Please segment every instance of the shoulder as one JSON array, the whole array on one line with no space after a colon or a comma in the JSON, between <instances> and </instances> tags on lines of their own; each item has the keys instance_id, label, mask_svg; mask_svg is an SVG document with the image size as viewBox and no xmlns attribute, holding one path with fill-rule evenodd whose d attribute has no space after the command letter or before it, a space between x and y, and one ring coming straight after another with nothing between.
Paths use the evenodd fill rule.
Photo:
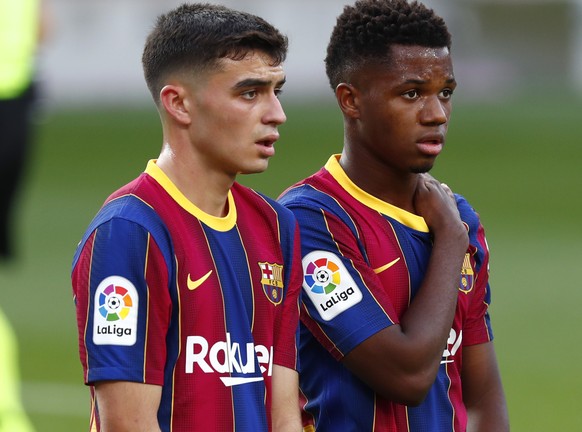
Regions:
<instances>
[{"instance_id":1,"label":"shoulder","mask_svg":"<svg viewBox=\"0 0 582 432\"><path fill-rule=\"evenodd\" d=\"M248 214L249 212L258 213L257 217L269 219L275 218L280 223L286 223L295 224L295 218L292 212L280 203L260 192L237 183L234 183L232 190L237 207L237 211L241 209Z\"/></svg>"},{"instance_id":2,"label":"shoulder","mask_svg":"<svg viewBox=\"0 0 582 432\"><path fill-rule=\"evenodd\" d=\"M477 229L481 225L480 216L470 203L469 203L465 197L459 194L455 194L458 209L462 220L468 225L470 229Z\"/></svg>"},{"instance_id":3,"label":"shoulder","mask_svg":"<svg viewBox=\"0 0 582 432\"><path fill-rule=\"evenodd\" d=\"M352 227L354 223L354 217L358 217L358 212L361 208L360 204L348 194L343 191L338 183L328 174L327 176L320 171L314 175L296 184L284 191L278 199L278 202L294 212L303 230L304 225L311 225L315 219L319 220L322 216L335 218Z\"/></svg>"},{"instance_id":4,"label":"shoulder","mask_svg":"<svg viewBox=\"0 0 582 432\"><path fill-rule=\"evenodd\" d=\"M167 259L171 253L171 237L167 228L162 219L148 203L136 195L132 194L120 194L116 192L110 196L93 219L86 230L77 248L74 259L75 262L88 239L92 236L96 230L106 227L111 234L107 240L113 242L131 242L133 237L139 232L150 234L163 250Z\"/></svg>"},{"instance_id":5,"label":"shoulder","mask_svg":"<svg viewBox=\"0 0 582 432\"><path fill-rule=\"evenodd\" d=\"M90 226L98 226L113 219L124 220L135 223L142 226L147 229L154 223L163 224L162 220L152 206L139 196L131 193L129 193L110 197L99 211L93 220Z\"/></svg>"},{"instance_id":6,"label":"shoulder","mask_svg":"<svg viewBox=\"0 0 582 432\"><path fill-rule=\"evenodd\" d=\"M333 213L342 212L340 202L344 200L340 186L326 170L322 169L313 175L295 184L284 191L278 199L278 202L294 211L302 209L317 209L318 211L325 210Z\"/></svg>"}]
</instances>

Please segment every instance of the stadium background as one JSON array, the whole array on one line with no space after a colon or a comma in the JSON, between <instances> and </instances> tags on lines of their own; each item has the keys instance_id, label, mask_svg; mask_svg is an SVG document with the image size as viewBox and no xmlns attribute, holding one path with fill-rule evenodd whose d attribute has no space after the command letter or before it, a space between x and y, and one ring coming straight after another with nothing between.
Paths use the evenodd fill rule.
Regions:
<instances>
[{"instance_id":1,"label":"stadium background","mask_svg":"<svg viewBox=\"0 0 582 432\"><path fill-rule=\"evenodd\" d=\"M582 156L582 138L577 128L582 120L582 2L541 0L442 0L427 2L447 19L453 33L458 90L446 149L433 173L471 201L483 218L492 254L493 318L498 356L507 394L512 426L514 431L582 430L579 406L582 394L580 307L582 296L578 267L581 256L582 181L578 166ZM38 115L37 142L19 211L20 261L11 266L0 266L0 303L19 336L23 402L38 432L86 431L89 403L78 358L75 322L69 275L71 258L81 234L107 195L142 171L147 160L158 155L161 136L158 117L146 93L139 64L142 42L156 15L180 1L144 0L48 0L53 18L53 35L39 56L43 99ZM241 178L242 182L275 197L287 186L317 169L341 146L341 119L326 83L322 63L327 37L345 1L240 0L219 2L263 15L289 35L288 85L282 98L288 117L268 173Z\"/></svg>"}]
</instances>

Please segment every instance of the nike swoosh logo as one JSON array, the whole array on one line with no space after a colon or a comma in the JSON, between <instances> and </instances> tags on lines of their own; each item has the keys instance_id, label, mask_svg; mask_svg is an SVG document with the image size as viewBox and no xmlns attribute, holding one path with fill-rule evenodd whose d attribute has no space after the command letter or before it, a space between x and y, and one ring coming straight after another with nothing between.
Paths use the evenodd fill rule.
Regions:
<instances>
[{"instance_id":1,"label":"nike swoosh logo","mask_svg":"<svg viewBox=\"0 0 582 432\"><path fill-rule=\"evenodd\" d=\"M378 274L386 270L396 264L400 259L400 257L399 257L394 260L384 265L372 270L377 274Z\"/></svg>"},{"instance_id":2,"label":"nike swoosh logo","mask_svg":"<svg viewBox=\"0 0 582 432\"><path fill-rule=\"evenodd\" d=\"M197 288L208 279L208 277L212 274L213 270L210 270L209 272L200 278L196 280L192 280L190 274L188 274L187 285L189 290L194 290Z\"/></svg>"}]
</instances>

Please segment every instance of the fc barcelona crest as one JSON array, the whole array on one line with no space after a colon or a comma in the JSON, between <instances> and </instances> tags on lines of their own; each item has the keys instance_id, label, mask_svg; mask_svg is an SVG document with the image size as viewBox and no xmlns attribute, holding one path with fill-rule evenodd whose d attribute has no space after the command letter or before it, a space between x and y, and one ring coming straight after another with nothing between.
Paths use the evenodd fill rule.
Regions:
<instances>
[{"instance_id":1,"label":"fc barcelona crest","mask_svg":"<svg viewBox=\"0 0 582 432\"><path fill-rule=\"evenodd\" d=\"M474 279L474 272L471 263L470 253L466 253L464 259L461 271L460 279L459 290L465 293L469 292L473 289Z\"/></svg>"},{"instance_id":2,"label":"fc barcelona crest","mask_svg":"<svg viewBox=\"0 0 582 432\"><path fill-rule=\"evenodd\" d=\"M281 303L283 295L283 266L278 264L273 264L265 262L258 262L261 272L261 282L265 295L273 304L277 305Z\"/></svg>"}]
</instances>

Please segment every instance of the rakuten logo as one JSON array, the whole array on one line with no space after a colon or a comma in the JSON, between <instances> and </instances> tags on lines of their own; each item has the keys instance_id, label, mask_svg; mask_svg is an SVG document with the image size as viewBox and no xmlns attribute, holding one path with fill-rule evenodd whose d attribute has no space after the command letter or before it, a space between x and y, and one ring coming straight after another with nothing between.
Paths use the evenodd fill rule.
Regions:
<instances>
[{"instance_id":1,"label":"rakuten logo","mask_svg":"<svg viewBox=\"0 0 582 432\"><path fill-rule=\"evenodd\" d=\"M196 364L205 373L229 373L255 375L248 377L220 377L221 381L227 386L236 385L263 380L262 374L266 372L268 376L272 376L273 358L273 347L268 348L262 345L256 345L247 342L242 348L239 343L231 341L230 333L226 333L226 341L219 341L210 347L208 342L203 336L188 336L186 342L186 358L185 373L193 373ZM258 361L261 376L256 376L256 365Z\"/></svg>"}]
</instances>

